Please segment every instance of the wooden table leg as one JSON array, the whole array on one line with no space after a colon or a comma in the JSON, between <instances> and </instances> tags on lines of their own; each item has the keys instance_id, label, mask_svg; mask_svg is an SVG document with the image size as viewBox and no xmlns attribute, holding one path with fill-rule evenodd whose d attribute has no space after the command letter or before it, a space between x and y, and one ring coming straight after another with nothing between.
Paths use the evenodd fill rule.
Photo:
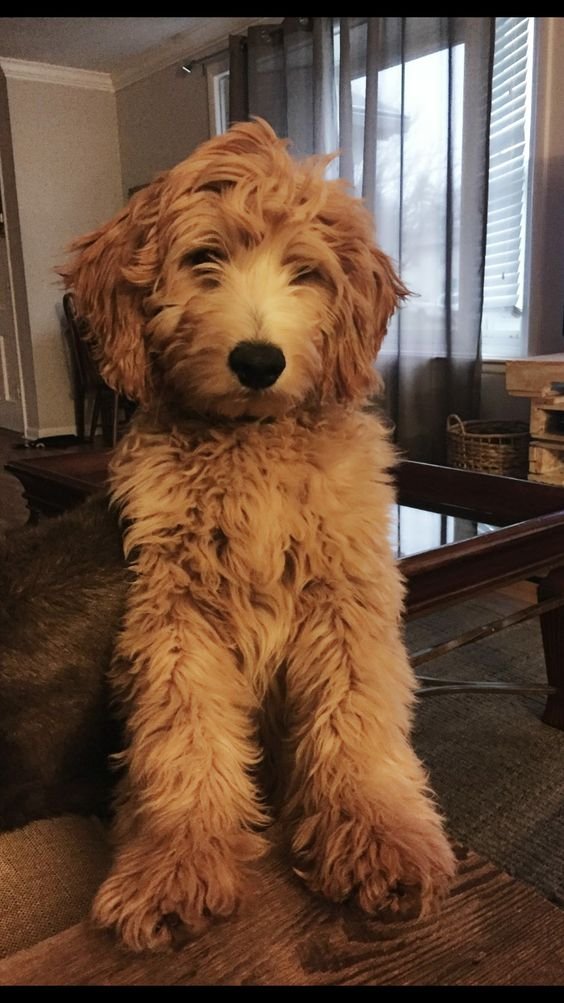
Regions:
<instances>
[{"instance_id":1,"label":"wooden table leg","mask_svg":"<svg viewBox=\"0 0 564 1003\"><path fill-rule=\"evenodd\" d=\"M550 611L540 616L541 627L547 675L549 684L558 688L558 693L548 696L543 718L544 722L564 731L564 606L554 610ZM557 568L541 581L538 590L538 597L539 601L564 595L564 568Z\"/></svg>"}]
</instances>

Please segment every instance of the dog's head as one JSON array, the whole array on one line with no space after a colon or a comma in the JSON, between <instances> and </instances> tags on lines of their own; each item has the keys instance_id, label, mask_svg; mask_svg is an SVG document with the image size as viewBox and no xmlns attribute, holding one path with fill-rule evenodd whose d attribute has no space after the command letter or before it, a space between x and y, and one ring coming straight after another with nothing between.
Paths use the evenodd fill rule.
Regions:
<instances>
[{"instance_id":1,"label":"dog's head","mask_svg":"<svg viewBox=\"0 0 564 1003\"><path fill-rule=\"evenodd\" d=\"M374 386L373 362L391 315L406 291L388 259L373 243L371 217L360 201L350 196L341 182L323 180L327 158L296 163L265 121L239 124L201 146L189 158L137 193L111 222L73 244L74 257L63 274L92 330L102 373L110 385L145 405L162 396L181 409L230 416L280 415L295 407L327 401L348 402L363 399Z\"/></svg>"}]
</instances>

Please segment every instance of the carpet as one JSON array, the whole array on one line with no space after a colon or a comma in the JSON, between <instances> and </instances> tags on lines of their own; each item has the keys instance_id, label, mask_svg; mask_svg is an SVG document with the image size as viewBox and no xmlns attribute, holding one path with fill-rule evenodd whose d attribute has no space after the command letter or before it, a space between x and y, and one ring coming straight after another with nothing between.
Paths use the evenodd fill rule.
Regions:
<instances>
[{"instance_id":1,"label":"carpet","mask_svg":"<svg viewBox=\"0 0 564 1003\"><path fill-rule=\"evenodd\" d=\"M539 697L503 695L459 694L421 697L417 711L414 738L416 748L426 765L451 835L515 876L535 886L547 899L564 906L564 733L541 723L544 701ZM534 619L423 665L422 674L452 679L512 681L546 684L539 620ZM525 603L495 592L407 624L407 641L410 652L446 640L464 631L514 611Z\"/></svg>"}]
</instances>

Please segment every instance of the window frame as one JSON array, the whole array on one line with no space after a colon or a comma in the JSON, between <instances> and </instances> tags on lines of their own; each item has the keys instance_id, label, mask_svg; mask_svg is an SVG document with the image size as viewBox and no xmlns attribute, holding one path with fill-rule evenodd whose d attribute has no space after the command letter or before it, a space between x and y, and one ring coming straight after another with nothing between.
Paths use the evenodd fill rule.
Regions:
<instances>
[{"instance_id":1,"label":"window frame","mask_svg":"<svg viewBox=\"0 0 564 1003\"><path fill-rule=\"evenodd\" d=\"M210 137L221 134L228 127L229 109L224 106L221 100L221 79L229 75L229 58L227 54L221 58L205 64L207 88L209 128Z\"/></svg>"},{"instance_id":2,"label":"window frame","mask_svg":"<svg viewBox=\"0 0 564 1003\"><path fill-rule=\"evenodd\" d=\"M540 16L537 20L537 41L535 57L535 77L536 83L532 113L533 127L532 144L529 257L526 277L528 294L526 304L527 356L564 352L564 327L563 323L564 295L564 145L564 121L561 98L564 91L564 61L561 54L564 49L564 18Z\"/></svg>"},{"instance_id":3,"label":"window frame","mask_svg":"<svg viewBox=\"0 0 564 1003\"><path fill-rule=\"evenodd\" d=\"M531 204L532 200L531 181L534 136L533 131L533 109L536 91L537 45L538 37L536 18L531 18L527 27L528 41L526 83L526 92L529 96L525 101L523 134L525 145L523 161L524 182L521 199L521 219L518 232L526 237L524 248L517 261L518 273L516 296L521 298L518 344L518 357L527 356L528 334L527 313L529 296L528 279L531 239ZM487 362L504 361L511 356L509 340L507 346L501 345L502 353L495 352L489 353L484 352L484 347L487 343L483 328L484 317L482 315L482 361ZM504 339L492 332L492 342L497 339L498 343ZM486 244L485 266L488 263ZM490 221L488 216L487 229L488 234Z\"/></svg>"}]
</instances>

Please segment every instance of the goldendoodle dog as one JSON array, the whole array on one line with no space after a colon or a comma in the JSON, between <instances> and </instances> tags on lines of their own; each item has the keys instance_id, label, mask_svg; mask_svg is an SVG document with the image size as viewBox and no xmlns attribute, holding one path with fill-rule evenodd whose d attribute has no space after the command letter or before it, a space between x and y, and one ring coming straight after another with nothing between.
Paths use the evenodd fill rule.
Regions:
<instances>
[{"instance_id":1,"label":"goldendoodle dog","mask_svg":"<svg viewBox=\"0 0 564 1003\"><path fill-rule=\"evenodd\" d=\"M327 158L296 163L268 125L260 120L234 126L139 192L109 224L77 241L65 276L92 328L103 374L109 383L142 406L112 461L112 494L125 526L124 547L134 572L111 672L111 686L126 719L127 742L117 803L114 866L96 898L93 915L99 925L116 928L125 944L136 950L166 946L180 927L196 935L211 918L232 914L266 844L260 832L268 818L256 781L261 709L272 704L282 725L283 817L299 873L311 888L338 902L352 896L367 913L417 903L424 914L441 895L453 871L453 858L421 764L409 743L414 681L401 637L402 584L387 540L393 454L383 424L362 409L375 384L373 362L392 312L406 293L389 260L373 243L371 216L341 183L323 180Z\"/></svg>"}]
</instances>

